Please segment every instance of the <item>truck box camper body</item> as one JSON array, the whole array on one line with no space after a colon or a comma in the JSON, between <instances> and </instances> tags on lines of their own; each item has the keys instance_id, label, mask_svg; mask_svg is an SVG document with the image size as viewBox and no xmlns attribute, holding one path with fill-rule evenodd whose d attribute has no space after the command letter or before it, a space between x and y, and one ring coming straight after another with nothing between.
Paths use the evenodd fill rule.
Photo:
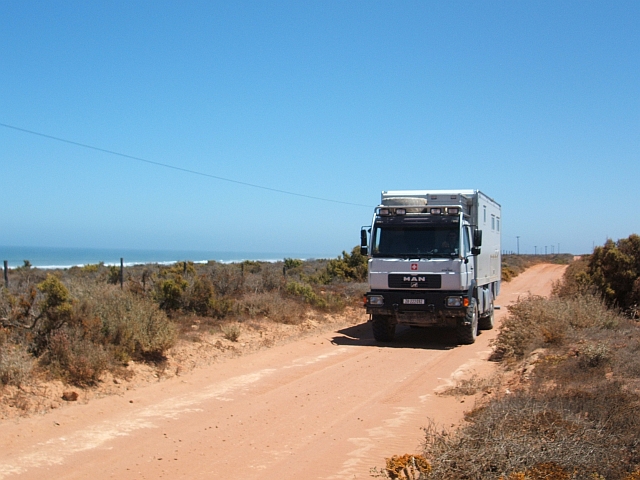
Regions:
<instances>
[{"instance_id":1,"label":"truck box camper body","mask_svg":"<svg viewBox=\"0 0 640 480\"><path fill-rule=\"evenodd\" d=\"M366 311L371 315L374 337L379 341L393 341L396 324L421 327L432 326L448 326L456 329L459 343L467 344L475 342L478 329L492 329L494 319L494 299L499 294L501 273L501 206L492 199L478 190L409 190L405 191L383 191L380 205L375 209L371 226L361 227L361 252L368 255L369 291L366 296Z\"/></svg>"}]
</instances>

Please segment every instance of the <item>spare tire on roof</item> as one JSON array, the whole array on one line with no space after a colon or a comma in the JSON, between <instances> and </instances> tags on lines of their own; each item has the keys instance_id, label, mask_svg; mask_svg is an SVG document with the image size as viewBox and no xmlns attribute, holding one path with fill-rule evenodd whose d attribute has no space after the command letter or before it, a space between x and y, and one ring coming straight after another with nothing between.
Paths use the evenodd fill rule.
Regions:
<instances>
[{"instance_id":1,"label":"spare tire on roof","mask_svg":"<svg viewBox=\"0 0 640 480\"><path fill-rule=\"evenodd\" d=\"M383 200L382 205L387 206L418 206L425 207L427 204L427 200L423 198L415 197L388 197ZM408 213L422 213L426 211L426 208L407 208L406 211Z\"/></svg>"}]
</instances>

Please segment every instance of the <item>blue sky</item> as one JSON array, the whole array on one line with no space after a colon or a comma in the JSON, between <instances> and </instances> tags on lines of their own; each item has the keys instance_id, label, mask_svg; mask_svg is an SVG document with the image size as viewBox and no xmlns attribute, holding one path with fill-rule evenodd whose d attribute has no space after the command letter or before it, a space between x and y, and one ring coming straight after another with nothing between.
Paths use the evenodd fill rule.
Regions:
<instances>
[{"instance_id":1,"label":"blue sky","mask_svg":"<svg viewBox=\"0 0 640 480\"><path fill-rule=\"evenodd\" d=\"M209 175L335 201L329 202L264 190L166 168L57 141L0 126L0 162L2 181L0 245L281 252L335 256L359 243L359 227L368 223L382 190L479 188L502 205L504 250L515 250L518 235L522 254L549 246L574 253L589 252L594 244L640 232L640 1L561 1L409 2L357 1L275 2L55 1L3 0L0 4L0 123Z\"/></svg>"}]
</instances>

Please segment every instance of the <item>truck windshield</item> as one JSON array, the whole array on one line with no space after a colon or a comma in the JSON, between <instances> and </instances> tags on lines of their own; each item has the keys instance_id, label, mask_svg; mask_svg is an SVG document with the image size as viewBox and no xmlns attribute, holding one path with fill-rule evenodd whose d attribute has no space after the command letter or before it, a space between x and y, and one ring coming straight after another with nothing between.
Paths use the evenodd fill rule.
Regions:
<instances>
[{"instance_id":1,"label":"truck windshield","mask_svg":"<svg viewBox=\"0 0 640 480\"><path fill-rule=\"evenodd\" d=\"M405 258L426 257L447 257L458 256L460 249L459 232L457 228L443 228L443 226L422 226L418 227L398 226L376 226L373 231L372 240L372 256L377 257L401 257Z\"/></svg>"}]
</instances>

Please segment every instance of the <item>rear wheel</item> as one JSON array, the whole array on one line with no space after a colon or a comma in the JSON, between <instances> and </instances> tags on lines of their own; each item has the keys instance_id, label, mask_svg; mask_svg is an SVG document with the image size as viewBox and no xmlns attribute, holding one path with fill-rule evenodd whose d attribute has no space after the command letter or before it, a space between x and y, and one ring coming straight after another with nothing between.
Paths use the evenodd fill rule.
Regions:
<instances>
[{"instance_id":1,"label":"rear wheel","mask_svg":"<svg viewBox=\"0 0 640 480\"><path fill-rule=\"evenodd\" d=\"M491 301L489 311L488 313L480 317L478 322L478 326L480 330L490 330L494 328L494 303L492 299Z\"/></svg>"},{"instance_id":2,"label":"rear wheel","mask_svg":"<svg viewBox=\"0 0 640 480\"><path fill-rule=\"evenodd\" d=\"M472 298L466 312L464 319L457 324L457 338L459 344L473 344L476 340L478 329L478 312L476 299Z\"/></svg>"},{"instance_id":3,"label":"rear wheel","mask_svg":"<svg viewBox=\"0 0 640 480\"><path fill-rule=\"evenodd\" d=\"M388 342L393 341L395 334L395 329L396 325L392 321L392 317L387 315L381 315L374 314L372 317L372 324L373 334L376 341L383 342Z\"/></svg>"}]
</instances>

